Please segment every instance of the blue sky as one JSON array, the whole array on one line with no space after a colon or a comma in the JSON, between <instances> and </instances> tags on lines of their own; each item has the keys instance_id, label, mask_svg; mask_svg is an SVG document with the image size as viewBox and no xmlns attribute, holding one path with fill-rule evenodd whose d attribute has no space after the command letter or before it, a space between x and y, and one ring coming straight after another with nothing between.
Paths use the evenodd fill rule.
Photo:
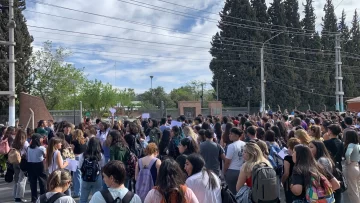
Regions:
<instances>
[{"instance_id":1,"label":"blue sky","mask_svg":"<svg viewBox=\"0 0 360 203\"><path fill-rule=\"evenodd\" d=\"M212 74L208 67L212 56L208 53L210 46L211 36L215 34L218 29L215 23L197 18L188 18L130 4L116 0L105 0L101 1L89 0L43 0L41 2L78 10L109 16L117 19L112 19L44 5L28 1L27 9L24 13L30 26L34 26L107 36L113 37L107 38L96 36L29 27L30 32L34 37L34 50L38 49L44 41L50 40L57 46L62 46L72 51L73 55L65 60L79 68L85 67L85 71L90 79L97 79L120 88L133 88L138 94L150 89L150 75L154 75L153 86L163 86L167 92L184 85L194 80L210 83L212 80ZM220 12L224 4L223 0L185 0L181 1L167 0L167 1L215 13ZM202 16L210 18L219 19L216 15L184 8L157 0L136 0L149 4L194 15ZM348 21L350 22L355 8L360 8L360 0L344 0L336 10L336 14L339 18L343 8L346 12ZM314 5L317 17L317 30L321 28L320 24L325 0L315 0ZM161 29L118 20L124 19L170 29ZM61 18L63 17L70 18L109 25L107 26ZM158 44L133 41L124 39L140 40L154 42ZM299 1L301 16L303 16L302 11L303 1ZM342 0L334 0L334 6ZM42 14L45 13L62 17L56 17ZM186 32L179 32L175 30L183 30ZM123 0L129 2L133 0ZM211 88L210 84L206 88ZM267 3L273 2L268 0ZM139 30L143 32L133 30Z\"/></svg>"}]
</instances>

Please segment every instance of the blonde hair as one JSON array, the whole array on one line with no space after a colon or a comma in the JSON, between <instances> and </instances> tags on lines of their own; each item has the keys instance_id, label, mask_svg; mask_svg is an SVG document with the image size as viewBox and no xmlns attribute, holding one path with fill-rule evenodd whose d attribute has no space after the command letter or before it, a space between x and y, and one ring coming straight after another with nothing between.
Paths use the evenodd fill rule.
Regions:
<instances>
[{"instance_id":1,"label":"blonde hair","mask_svg":"<svg viewBox=\"0 0 360 203\"><path fill-rule=\"evenodd\" d=\"M187 126L185 126L183 130L185 135L188 136L189 136L194 140L196 141L198 136L197 135L193 130L191 127Z\"/></svg>"},{"instance_id":2,"label":"blonde hair","mask_svg":"<svg viewBox=\"0 0 360 203\"><path fill-rule=\"evenodd\" d=\"M151 155L156 153L159 152L157 145L154 143L149 143L145 149L144 151L146 155Z\"/></svg>"},{"instance_id":3,"label":"blonde hair","mask_svg":"<svg viewBox=\"0 0 360 203\"><path fill-rule=\"evenodd\" d=\"M269 154L269 150L267 145L266 142L262 141L263 140L259 140L257 141L256 142L256 143L260 148L263 153L264 156L268 156Z\"/></svg>"},{"instance_id":4,"label":"blonde hair","mask_svg":"<svg viewBox=\"0 0 360 203\"><path fill-rule=\"evenodd\" d=\"M47 187L48 191L51 191L58 187L64 187L72 181L71 174L66 170L62 169L58 169L54 171L53 171L49 177L48 176Z\"/></svg>"},{"instance_id":5,"label":"blonde hair","mask_svg":"<svg viewBox=\"0 0 360 203\"><path fill-rule=\"evenodd\" d=\"M301 143L302 144L309 145L309 144L312 140L312 139L305 130L301 129L297 130L295 132L295 137L299 139Z\"/></svg>"},{"instance_id":6,"label":"blonde hair","mask_svg":"<svg viewBox=\"0 0 360 203\"><path fill-rule=\"evenodd\" d=\"M268 160L268 159L263 156L263 153L258 145L254 143L249 142L245 144L244 151L245 152L248 154L248 160L244 163L243 168L245 172L250 173L254 167L254 166L263 162L267 164L269 167L273 167L272 166Z\"/></svg>"},{"instance_id":7,"label":"blonde hair","mask_svg":"<svg viewBox=\"0 0 360 203\"><path fill-rule=\"evenodd\" d=\"M80 144L82 145L85 144L86 140L84 137L84 134L82 130L78 129L76 130L75 130L72 136L72 140L75 141L76 139L79 143Z\"/></svg>"}]
</instances>

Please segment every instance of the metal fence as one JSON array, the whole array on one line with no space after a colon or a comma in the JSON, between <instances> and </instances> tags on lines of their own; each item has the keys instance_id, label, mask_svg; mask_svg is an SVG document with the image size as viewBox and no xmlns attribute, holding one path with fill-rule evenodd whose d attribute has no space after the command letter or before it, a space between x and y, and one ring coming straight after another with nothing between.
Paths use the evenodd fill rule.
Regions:
<instances>
[{"instance_id":1,"label":"metal fence","mask_svg":"<svg viewBox=\"0 0 360 203\"><path fill-rule=\"evenodd\" d=\"M81 111L79 110L75 110L75 113L74 110L51 110L48 112L52 115L55 122L68 121L72 123L75 119L75 123L74 124L76 125L82 122L82 118Z\"/></svg>"}]
</instances>

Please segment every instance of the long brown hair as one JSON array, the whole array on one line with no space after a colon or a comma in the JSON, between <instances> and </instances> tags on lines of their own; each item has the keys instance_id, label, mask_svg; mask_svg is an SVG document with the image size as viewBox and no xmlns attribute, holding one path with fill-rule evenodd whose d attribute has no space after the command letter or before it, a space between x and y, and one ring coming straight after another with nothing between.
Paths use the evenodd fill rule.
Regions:
<instances>
[{"instance_id":1,"label":"long brown hair","mask_svg":"<svg viewBox=\"0 0 360 203\"><path fill-rule=\"evenodd\" d=\"M58 138L55 137L51 139L50 140L49 144L46 151L47 158L46 156L46 162L48 167L52 164L54 151L56 151L54 147L56 147L54 146L60 143L62 143L62 140Z\"/></svg>"},{"instance_id":2,"label":"long brown hair","mask_svg":"<svg viewBox=\"0 0 360 203\"><path fill-rule=\"evenodd\" d=\"M12 145L12 147L18 150L21 150L24 146L25 142L27 138L27 133L23 130L18 130Z\"/></svg>"}]
</instances>

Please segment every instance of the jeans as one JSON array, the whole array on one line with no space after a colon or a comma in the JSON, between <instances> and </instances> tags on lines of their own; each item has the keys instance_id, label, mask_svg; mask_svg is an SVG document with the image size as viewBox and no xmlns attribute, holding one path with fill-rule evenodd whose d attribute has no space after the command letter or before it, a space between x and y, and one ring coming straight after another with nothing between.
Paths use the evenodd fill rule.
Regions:
<instances>
[{"instance_id":1,"label":"jeans","mask_svg":"<svg viewBox=\"0 0 360 203\"><path fill-rule=\"evenodd\" d=\"M28 175L30 184L31 194L31 201L34 202L38 199L37 188L37 183L39 180L40 194L40 195L45 194L46 190L47 175L46 175L43 162L39 162L35 163L29 162L29 166Z\"/></svg>"},{"instance_id":2,"label":"jeans","mask_svg":"<svg viewBox=\"0 0 360 203\"><path fill-rule=\"evenodd\" d=\"M73 173L73 184L74 196L81 196L81 186L82 180L81 176L82 176L80 169L81 166L78 166L77 170ZM76 155L75 160L79 161L79 156L77 156Z\"/></svg>"},{"instance_id":3,"label":"jeans","mask_svg":"<svg viewBox=\"0 0 360 203\"><path fill-rule=\"evenodd\" d=\"M236 185L240 171L241 170L236 170L228 169L225 173L225 178L226 184L227 184L230 191L235 195L237 194L236 187Z\"/></svg>"},{"instance_id":4,"label":"jeans","mask_svg":"<svg viewBox=\"0 0 360 203\"><path fill-rule=\"evenodd\" d=\"M25 172L21 171L19 164L13 164L14 172L14 185L13 194L14 198L24 198L25 189L26 185L27 178L24 173Z\"/></svg>"},{"instance_id":5,"label":"jeans","mask_svg":"<svg viewBox=\"0 0 360 203\"><path fill-rule=\"evenodd\" d=\"M99 175L96 181L97 182L88 182L82 181L81 186L81 190L80 203L86 203L88 202L88 198L92 192L93 195L96 192L101 190L102 188L102 177L103 176Z\"/></svg>"}]
</instances>

